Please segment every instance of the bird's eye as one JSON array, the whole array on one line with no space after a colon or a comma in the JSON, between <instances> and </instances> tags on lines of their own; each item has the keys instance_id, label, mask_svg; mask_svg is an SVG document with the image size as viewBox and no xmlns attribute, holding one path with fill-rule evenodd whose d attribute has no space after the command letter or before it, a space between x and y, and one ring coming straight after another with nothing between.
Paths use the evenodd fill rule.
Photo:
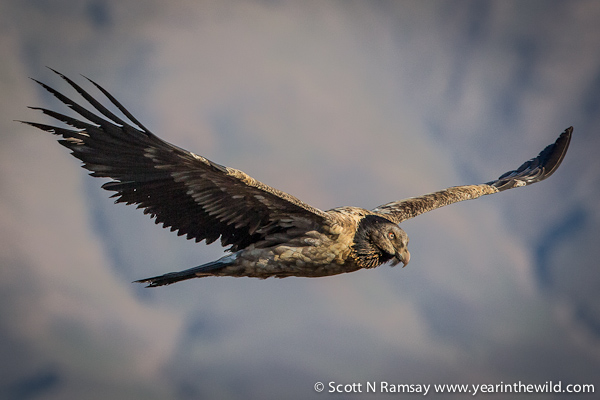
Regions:
<instances>
[{"instance_id":1,"label":"bird's eye","mask_svg":"<svg viewBox=\"0 0 600 400\"><path fill-rule=\"evenodd\" d=\"M395 238L395 234L393 232L389 232L388 235L389 239L394 240Z\"/></svg>"}]
</instances>

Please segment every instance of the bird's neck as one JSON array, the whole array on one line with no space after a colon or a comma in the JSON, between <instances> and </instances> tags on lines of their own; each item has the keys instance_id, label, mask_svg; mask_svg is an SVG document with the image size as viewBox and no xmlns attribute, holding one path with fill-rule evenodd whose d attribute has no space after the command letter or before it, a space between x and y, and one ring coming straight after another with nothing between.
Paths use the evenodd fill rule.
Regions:
<instances>
[{"instance_id":1,"label":"bird's neck","mask_svg":"<svg viewBox=\"0 0 600 400\"><path fill-rule=\"evenodd\" d=\"M363 237L357 237L353 246L352 256L355 260L358 265L362 268L373 268L377 267L387 261L383 259L383 255L379 249L378 249L371 243Z\"/></svg>"}]
</instances>

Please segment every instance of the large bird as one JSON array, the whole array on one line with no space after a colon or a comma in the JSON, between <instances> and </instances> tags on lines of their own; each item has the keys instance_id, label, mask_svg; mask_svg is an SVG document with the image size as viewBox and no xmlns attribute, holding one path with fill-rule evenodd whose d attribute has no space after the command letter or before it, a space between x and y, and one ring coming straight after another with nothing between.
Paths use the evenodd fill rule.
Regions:
<instances>
[{"instance_id":1,"label":"large bird","mask_svg":"<svg viewBox=\"0 0 600 400\"><path fill-rule=\"evenodd\" d=\"M482 184L451 187L440 191L385 204L370 210L357 207L341 207L323 211L305 203L295 197L259 182L241 171L212 162L206 158L175 146L154 135L124 108L115 98L99 85L88 79L129 121L119 118L68 77L54 71L82 96L96 111L90 111L44 83L34 80L84 119L77 119L45 108L31 107L71 127L66 128L31 122L23 122L61 137L59 142L70 150L95 177L107 177L113 179L101 187L114 193L115 203L135 204L165 227L198 242L204 239L207 244L219 239L230 253L219 259L190 269L136 281L146 283L151 287L166 285L191 278L211 276L286 277L292 276L319 277L373 268L388 262L392 265L409 263L408 236L397 224L418 215L454 203L542 181L554 173L565 157L573 129L569 127L537 156L495 180Z\"/></svg>"}]
</instances>

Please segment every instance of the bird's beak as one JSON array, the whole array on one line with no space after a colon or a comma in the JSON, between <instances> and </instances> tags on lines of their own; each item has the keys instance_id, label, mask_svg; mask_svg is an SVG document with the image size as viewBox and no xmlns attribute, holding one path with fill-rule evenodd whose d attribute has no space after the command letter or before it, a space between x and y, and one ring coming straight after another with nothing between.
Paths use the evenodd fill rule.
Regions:
<instances>
[{"instance_id":1,"label":"bird's beak","mask_svg":"<svg viewBox=\"0 0 600 400\"><path fill-rule=\"evenodd\" d=\"M401 262L403 264L403 268L409 263L410 259L410 255L409 251L406 249L401 253L396 253L396 254L392 263L392 266L394 266Z\"/></svg>"},{"instance_id":2,"label":"bird's beak","mask_svg":"<svg viewBox=\"0 0 600 400\"><path fill-rule=\"evenodd\" d=\"M400 262L402 262L403 265L403 269L409 263L410 259L410 254L408 250L406 248L401 254L397 254L396 256Z\"/></svg>"}]
</instances>

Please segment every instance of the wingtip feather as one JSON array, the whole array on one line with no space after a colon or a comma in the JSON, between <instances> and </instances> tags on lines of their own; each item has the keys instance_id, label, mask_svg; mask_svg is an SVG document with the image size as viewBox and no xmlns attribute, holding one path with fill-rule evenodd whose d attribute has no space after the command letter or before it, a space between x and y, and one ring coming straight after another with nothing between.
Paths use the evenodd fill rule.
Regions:
<instances>
[{"instance_id":1,"label":"wingtip feather","mask_svg":"<svg viewBox=\"0 0 600 400\"><path fill-rule=\"evenodd\" d=\"M515 170L504 173L497 180L486 183L495 187L499 191L507 190L516 187L529 185L546 179L552 175L558 168L561 164L567 152L570 142L573 130L572 125L561 133L555 142L547 146L534 158L525 162Z\"/></svg>"}]
</instances>

